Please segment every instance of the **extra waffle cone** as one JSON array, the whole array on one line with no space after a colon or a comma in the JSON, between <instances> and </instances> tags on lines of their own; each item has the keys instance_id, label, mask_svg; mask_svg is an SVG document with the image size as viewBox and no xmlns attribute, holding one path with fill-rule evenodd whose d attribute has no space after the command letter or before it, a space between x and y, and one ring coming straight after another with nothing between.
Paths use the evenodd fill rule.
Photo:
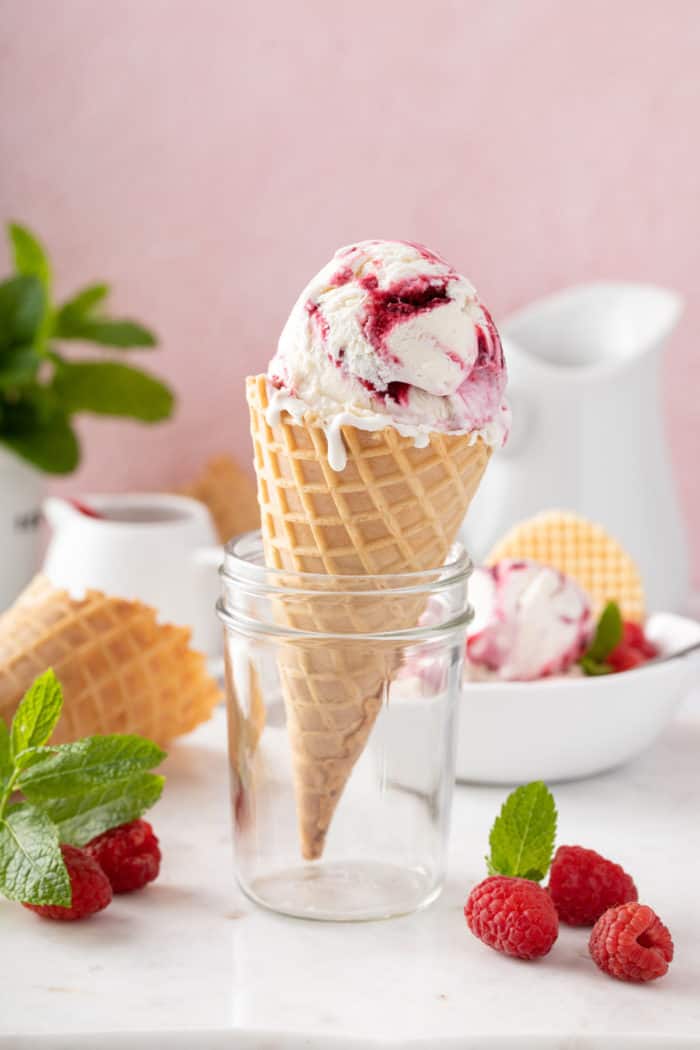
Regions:
<instances>
[{"instance_id":1,"label":"extra waffle cone","mask_svg":"<svg viewBox=\"0 0 700 1050\"><path fill-rule=\"evenodd\" d=\"M391 427L375 433L344 426L342 433L347 450L347 466L337 473L328 464L325 434L318 420L309 415L299 423L286 413L272 426L265 418L268 402L266 378L259 376L246 381L267 567L296 572L360 576L430 570L442 566L489 460L491 448L467 435L431 435L429 446L421 450ZM337 641L287 643L278 661L292 751L301 849L307 860L321 857L331 818L353 767L362 752L381 705L387 683L396 669L392 646L353 639L353 635L413 627L423 609L423 599L404 599L395 605L388 625L386 601L371 593L334 597L332 591L343 587L329 582L329 592L301 600L279 602L280 620L294 629L338 636Z\"/></svg>"},{"instance_id":2,"label":"extra waffle cone","mask_svg":"<svg viewBox=\"0 0 700 1050\"><path fill-rule=\"evenodd\" d=\"M98 591L88 591L84 598L77 601L39 575L0 619L0 716L9 721L25 691L39 674L52 666L63 687L65 707L51 742L61 743L92 734L137 733L163 745L209 718L220 696L216 683L207 674L204 656L189 648L190 629L157 623L155 610L138 602L108 597Z\"/></svg>"},{"instance_id":3,"label":"extra waffle cone","mask_svg":"<svg viewBox=\"0 0 700 1050\"><path fill-rule=\"evenodd\" d=\"M602 527L572 513L551 509L513 527L488 555L486 562L492 564L505 558L530 559L555 568L576 580L592 599L597 614L607 601L614 600L618 603L624 618L639 622L644 619L645 605L643 586L639 571L633 560L616 540L609 536Z\"/></svg>"},{"instance_id":4,"label":"extra waffle cone","mask_svg":"<svg viewBox=\"0 0 700 1050\"><path fill-rule=\"evenodd\" d=\"M199 500L207 506L216 527L220 542L225 543L234 536L260 527L260 517L254 481L242 470L231 456L224 454L210 460L198 478L189 485L179 490L180 494Z\"/></svg>"}]
</instances>

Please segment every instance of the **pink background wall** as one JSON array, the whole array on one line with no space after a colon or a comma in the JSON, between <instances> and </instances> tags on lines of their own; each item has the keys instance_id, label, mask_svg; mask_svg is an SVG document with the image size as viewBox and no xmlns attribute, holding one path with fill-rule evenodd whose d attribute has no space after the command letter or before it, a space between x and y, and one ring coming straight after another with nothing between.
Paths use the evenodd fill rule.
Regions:
<instances>
[{"instance_id":1,"label":"pink background wall","mask_svg":"<svg viewBox=\"0 0 700 1050\"><path fill-rule=\"evenodd\" d=\"M700 431L700 303L695 289L700 267L699 110L700 5L694 0L489 0L239 2L221 0L0 0L0 218L17 217L40 231L57 260L60 292L100 276L114 281L114 305L148 321L160 332L163 347L151 364L172 380L181 397L176 421L156 429L85 421L86 455L80 474L63 488L170 485L189 477L208 453L227 448L248 455L241 379L263 368L299 287L340 244L369 236L425 240L473 278L497 317L561 285L600 276L647 280L679 289L687 298L687 312L669 350L665 399L683 500L690 528L700 536L700 485L696 484ZM700 579L700 542L695 543L696 576Z\"/></svg>"}]
</instances>

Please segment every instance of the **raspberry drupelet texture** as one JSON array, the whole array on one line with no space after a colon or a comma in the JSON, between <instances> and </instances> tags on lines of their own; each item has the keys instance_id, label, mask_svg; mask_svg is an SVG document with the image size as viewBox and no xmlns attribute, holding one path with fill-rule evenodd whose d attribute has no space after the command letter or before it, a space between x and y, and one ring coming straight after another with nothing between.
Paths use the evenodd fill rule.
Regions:
<instances>
[{"instance_id":1,"label":"raspberry drupelet texture","mask_svg":"<svg viewBox=\"0 0 700 1050\"><path fill-rule=\"evenodd\" d=\"M604 972L620 980L634 982L645 982L664 976L673 957L674 947L670 932L650 907L634 902L609 909L603 914L592 930L589 942L589 951L596 965Z\"/></svg>"},{"instance_id":2,"label":"raspberry drupelet texture","mask_svg":"<svg viewBox=\"0 0 700 1050\"><path fill-rule=\"evenodd\" d=\"M156 878L159 872L161 856L158 841L150 824L143 820L137 820L108 831L95 838L85 847L87 851L101 866L110 882L114 893L127 893L141 888Z\"/></svg>"},{"instance_id":3,"label":"raspberry drupelet texture","mask_svg":"<svg viewBox=\"0 0 700 1050\"><path fill-rule=\"evenodd\" d=\"M623 636L620 642L608 655L606 662L617 672L633 669L658 656L658 648L646 636L642 625L626 620L623 624Z\"/></svg>"},{"instance_id":4,"label":"raspberry drupelet texture","mask_svg":"<svg viewBox=\"0 0 700 1050\"><path fill-rule=\"evenodd\" d=\"M483 942L496 950L521 959L533 959L546 955L556 940L558 933L558 917L550 896L542 887L530 880L496 875L485 879L472 889L464 909L468 927Z\"/></svg>"},{"instance_id":5,"label":"raspberry drupelet texture","mask_svg":"<svg viewBox=\"0 0 700 1050\"><path fill-rule=\"evenodd\" d=\"M555 853L550 872L549 892L562 922L575 926L592 926L609 907L638 900L637 889L632 879L620 865L608 860L593 850L577 846L560 846Z\"/></svg>"},{"instance_id":6,"label":"raspberry drupelet texture","mask_svg":"<svg viewBox=\"0 0 700 1050\"><path fill-rule=\"evenodd\" d=\"M105 908L112 901L112 889L107 877L96 860L84 850L73 846L62 844L61 850L70 880L72 897L70 906L24 904L23 906L45 918L63 921L71 921L84 918Z\"/></svg>"}]
</instances>

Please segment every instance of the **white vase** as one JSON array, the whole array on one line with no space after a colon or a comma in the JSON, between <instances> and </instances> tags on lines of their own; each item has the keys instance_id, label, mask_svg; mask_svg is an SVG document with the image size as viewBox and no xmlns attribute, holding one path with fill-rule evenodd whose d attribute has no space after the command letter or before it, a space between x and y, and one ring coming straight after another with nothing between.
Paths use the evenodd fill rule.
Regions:
<instances>
[{"instance_id":1,"label":"white vase","mask_svg":"<svg viewBox=\"0 0 700 1050\"><path fill-rule=\"evenodd\" d=\"M44 476L8 451L0 448L0 610L6 609L36 572L40 562L41 537L40 532L41 506L45 485Z\"/></svg>"}]
</instances>

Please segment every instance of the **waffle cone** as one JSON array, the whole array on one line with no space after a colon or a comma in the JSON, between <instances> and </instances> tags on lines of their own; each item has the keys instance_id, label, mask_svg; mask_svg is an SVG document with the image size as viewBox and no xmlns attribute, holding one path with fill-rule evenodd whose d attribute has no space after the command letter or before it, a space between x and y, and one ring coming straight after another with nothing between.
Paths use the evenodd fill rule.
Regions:
<instances>
[{"instance_id":1,"label":"waffle cone","mask_svg":"<svg viewBox=\"0 0 700 1050\"><path fill-rule=\"evenodd\" d=\"M207 719L220 698L218 687L206 670L205 657L189 648L189 629L157 623L155 610L140 603L111 597L91 590L80 601L53 586L46 577L38 575L9 610L0 617L0 716L9 721L22 697L37 676L52 667L63 686L64 704L62 716L51 741L58 744L94 734L138 733L162 745Z\"/></svg>"},{"instance_id":2,"label":"waffle cone","mask_svg":"<svg viewBox=\"0 0 700 1050\"><path fill-rule=\"evenodd\" d=\"M319 421L309 413L300 423L285 413L273 426L266 421L268 394L264 375L246 381L267 567L295 572L359 576L420 571L442 567L492 452L482 440L466 435L431 435L429 445L421 450L391 427L374 433L347 426L342 429L348 464L338 473L328 465L325 433ZM328 592L299 601L279 601L279 621L297 630L338 636L338 641L288 641L278 660L292 754L301 850L306 859L320 858L333 814L352 769L364 748L396 666L395 646L354 638L387 629L387 601L370 592L343 597L332 592L341 588L330 580ZM412 598L394 602L390 626L397 630L415 626L423 609L424 600Z\"/></svg>"},{"instance_id":3,"label":"waffle cone","mask_svg":"<svg viewBox=\"0 0 700 1050\"><path fill-rule=\"evenodd\" d=\"M179 493L202 502L207 506L217 531L220 542L225 543L234 536L259 528L260 518L255 485L248 473L242 470L231 456L223 454L209 460L199 476L190 484L180 489Z\"/></svg>"}]
</instances>

